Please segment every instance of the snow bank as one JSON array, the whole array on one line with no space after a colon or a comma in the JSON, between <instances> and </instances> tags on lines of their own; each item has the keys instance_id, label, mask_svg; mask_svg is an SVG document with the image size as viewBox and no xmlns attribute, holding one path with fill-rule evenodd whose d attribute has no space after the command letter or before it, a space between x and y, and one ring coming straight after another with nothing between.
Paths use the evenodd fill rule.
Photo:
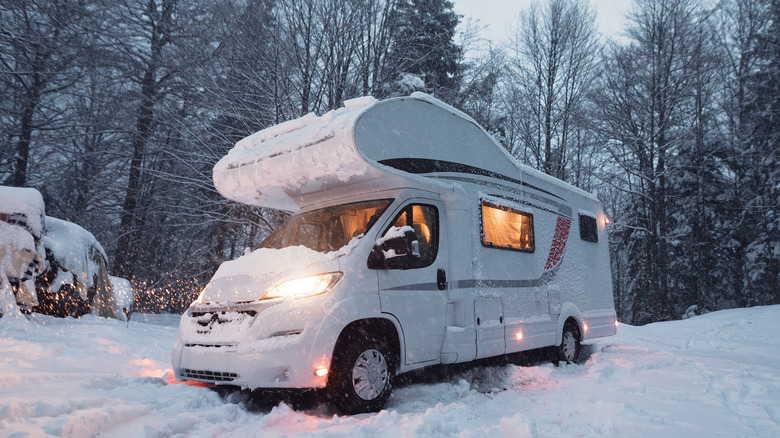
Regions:
<instances>
[{"instance_id":1,"label":"snow bank","mask_svg":"<svg viewBox=\"0 0 780 438\"><path fill-rule=\"evenodd\" d=\"M130 309L133 303L134 295L130 281L121 277L109 276L111 286L115 300L118 314L122 314L125 308Z\"/></svg>"},{"instance_id":2,"label":"snow bank","mask_svg":"<svg viewBox=\"0 0 780 438\"><path fill-rule=\"evenodd\" d=\"M24 280L24 286L19 290L18 301L26 306L31 307L38 303L32 278L36 273L29 263L37 260L39 268L42 268L42 257L35 241L40 238L45 230L45 223L44 218L45 208L41 194L33 188L23 188L0 186L0 313L20 319L21 315L17 307L17 300L8 281L9 277Z\"/></svg>"},{"instance_id":3,"label":"snow bank","mask_svg":"<svg viewBox=\"0 0 780 438\"><path fill-rule=\"evenodd\" d=\"M45 230L45 224L44 220L45 212L45 207L42 196L36 189L30 188L25 188L0 186L0 214L9 216L2 221L12 221L21 220L25 223L20 224L37 238L41 237Z\"/></svg>"},{"instance_id":4,"label":"snow bank","mask_svg":"<svg viewBox=\"0 0 780 438\"><path fill-rule=\"evenodd\" d=\"M452 437L619 436L742 436L775 437L780 435L780 338L766 335L780 331L780 305L716 312L682 321L653 324L642 327L621 326L618 336L584 344L584 363L557 367L530 357L524 367L510 363L426 370L400 379L385 411L344 417L325 404L305 403L297 410L273 397L251 401L246 394L233 393L222 399L211 389L174 383L169 367L171 346L177 337L178 315L135 315L129 323L87 315L79 320L33 315L26 328L19 329L0 318L0 436L227 436Z\"/></svg>"},{"instance_id":5,"label":"snow bank","mask_svg":"<svg viewBox=\"0 0 780 438\"><path fill-rule=\"evenodd\" d=\"M0 221L0 314L16 318L22 318L17 305L17 301L9 281L9 277L25 281L25 286L19 290L19 301L23 304L30 307L38 303L32 278L26 278L29 273L29 262L38 259L40 264L40 259L33 236L23 228L19 226Z\"/></svg>"},{"instance_id":6,"label":"snow bank","mask_svg":"<svg viewBox=\"0 0 780 438\"><path fill-rule=\"evenodd\" d=\"M13 252L21 250L36 251L35 243L32 235L19 226L13 225L0 221L0 247L6 249L5 253L5 257L0 263L11 263L10 258ZM7 272L11 269L10 265L3 264L0 272Z\"/></svg>"},{"instance_id":7,"label":"snow bank","mask_svg":"<svg viewBox=\"0 0 780 438\"><path fill-rule=\"evenodd\" d=\"M77 224L52 217L46 217L47 230L43 240L44 246L52 252L56 260L65 268L75 275L80 283L87 289L94 285L94 276L100 276L101 260L103 264L108 259L103 248L94 235Z\"/></svg>"}]
</instances>

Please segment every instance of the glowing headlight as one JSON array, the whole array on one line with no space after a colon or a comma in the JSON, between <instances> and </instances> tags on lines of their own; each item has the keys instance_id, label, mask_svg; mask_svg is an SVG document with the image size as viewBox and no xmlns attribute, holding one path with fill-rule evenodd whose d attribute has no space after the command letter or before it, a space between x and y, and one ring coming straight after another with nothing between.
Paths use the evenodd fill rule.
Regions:
<instances>
[{"instance_id":1,"label":"glowing headlight","mask_svg":"<svg viewBox=\"0 0 780 438\"><path fill-rule=\"evenodd\" d=\"M296 298L312 296L324 293L330 290L337 282L342 277L343 273L339 272L333 272L308 276L284 281L276 284L268 290L263 299L284 298Z\"/></svg>"}]
</instances>

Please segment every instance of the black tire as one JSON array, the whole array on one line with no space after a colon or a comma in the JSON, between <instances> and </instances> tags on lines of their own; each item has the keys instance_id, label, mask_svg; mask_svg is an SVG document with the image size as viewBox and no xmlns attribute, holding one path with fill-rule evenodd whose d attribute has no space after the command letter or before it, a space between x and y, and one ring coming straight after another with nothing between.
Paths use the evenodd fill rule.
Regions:
<instances>
[{"instance_id":1,"label":"black tire","mask_svg":"<svg viewBox=\"0 0 780 438\"><path fill-rule=\"evenodd\" d=\"M561 341L561 344L557 346L556 360L568 363L575 363L579 358L581 348L579 331L574 323L570 322L566 322L563 329Z\"/></svg>"},{"instance_id":2,"label":"black tire","mask_svg":"<svg viewBox=\"0 0 780 438\"><path fill-rule=\"evenodd\" d=\"M379 411L384 407L392 391L395 368L395 358L384 339L370 334L357 333L341 342L334 354L328 386L330 399L339 408L347 414L354 414Z\"/></svg>"}]
</instances>

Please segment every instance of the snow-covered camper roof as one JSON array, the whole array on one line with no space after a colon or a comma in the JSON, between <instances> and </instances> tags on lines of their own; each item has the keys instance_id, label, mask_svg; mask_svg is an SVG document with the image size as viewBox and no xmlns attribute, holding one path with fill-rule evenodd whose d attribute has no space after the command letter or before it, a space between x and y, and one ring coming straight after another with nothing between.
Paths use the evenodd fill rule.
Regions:
<instances>
[{"instance_id":1,"label":"snow-covered camper roof","mask_svg":"<svg viewBox=\"0 0 780 438\"><path fill-rule=\"evenodd\" d=\"M24 188L18 187L0 186L0 220L7 223L20 226L28 231L37 240L41 238L45 230L45 207L43 199L39 191L33 188Z\"/></svg>"},{"instance_id":2,"label":"snow-covered camper roof","mask_svg":"<svg viewBox=\"0 0 780 438\"><path fill-rule=\"evenodd\" d=\"M397 184L422 179L415 175L447 172L470 173L521 181L524 174L534 173L531 169L519 164L471 118L462 112L424 93L415 93L410 96L379 101L370 96L346 101L344 107L318 117L312 114L262 130L238 142L234 148L215 165L213 174L215 186L224 197L240 202L260 206L294 211L310 202L316 193L343 186L390 180ZM553 184L558 180L542 175Z\"/></svg>"}]
</instances>

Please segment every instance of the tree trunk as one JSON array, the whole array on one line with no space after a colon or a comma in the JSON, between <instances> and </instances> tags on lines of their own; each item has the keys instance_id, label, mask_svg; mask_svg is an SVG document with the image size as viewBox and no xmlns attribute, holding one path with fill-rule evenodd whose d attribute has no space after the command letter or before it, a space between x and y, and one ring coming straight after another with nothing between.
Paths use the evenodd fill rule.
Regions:
<instances>
[{"instance_id":1,"label":"tree trunk","mask_svg":"<svg viewBox=\"0 0 780 438\"><path fill-rule=\"evenodd\" d=\"M38 89L36 85L32 92L32 96L30 96L26 103L26 107L22 115L20 134L16 150L14 171L10 183L13 186L21 187L27 185L27 170L28 166L31 140L33 128L33 118L37 106L38 94Z\"/></svg>"},{"instance_id":2,"label":"tree trunk","mask_svg":"<svg viewBox=\"0 0 780 438\"><path fill-rule=\"evenodd\" d=\"M156 90L153 69L148 69L144 77L141 96L142 100L138 111L135 131L132 138L133 154L131 158L129 177L122 213L113 271L115 275L122 277L129 278L133 277L135 248L139 232L143 225L143 217L138 211L142 188L143 157L151 130L153 118L153 100Z\"/></svg>"}]
</instances>

